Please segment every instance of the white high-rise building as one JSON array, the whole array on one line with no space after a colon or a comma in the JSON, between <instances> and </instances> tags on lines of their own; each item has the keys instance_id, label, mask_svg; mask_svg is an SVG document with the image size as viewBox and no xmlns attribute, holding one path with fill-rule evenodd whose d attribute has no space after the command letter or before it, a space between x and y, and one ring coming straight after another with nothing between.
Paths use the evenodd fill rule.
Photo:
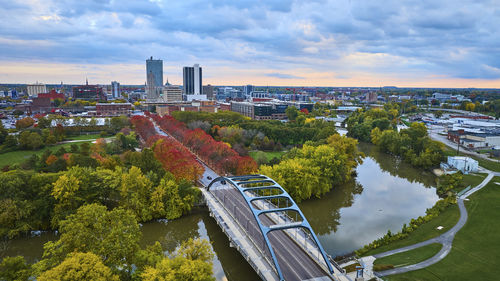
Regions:
<instances>
[{"instance_id":1,"label":"white high-rise building","mask_svg":"<svg viewBox=\"0 0 500 281\"><path fill-rule=\"evenodd\" d=\"M186 94L187 101L198 100L207 100L207 96L203 94L202 81L202 68L198 65L200 64L196 64L192 67L183 67L183 89L185 96Z\"/></svg>"},{"instance_id":2,"label":"white high-rise building","mask_svg":"<svg viewBox=\"0 0 500 281\"><path fill-rule=\"evenodd\" d=\"M46 85L41 83L38 83L38 82L34 84L28 84L27 87L27 92L29 97L38 97L36 96L40 93L47 93Z\"/></svg>"},{"instance_id":3,"label":"white high-rise building","mask_svg":"<svg viewBox=\"0 0 500 281\"><path fill-rule=\"evenodd\" d=\"M111 89L112 97L115 99L117 99L121 97L120 87L120 83L116 81L112 81L111 84Z\"/></svg>"}]
</instances>

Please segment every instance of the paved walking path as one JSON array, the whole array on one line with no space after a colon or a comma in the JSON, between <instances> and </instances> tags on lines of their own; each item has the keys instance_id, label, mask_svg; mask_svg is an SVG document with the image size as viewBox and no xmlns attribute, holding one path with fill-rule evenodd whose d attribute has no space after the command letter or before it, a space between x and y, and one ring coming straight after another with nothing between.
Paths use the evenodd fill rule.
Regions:
<instances>
[{"instance_id":1,"label":"paved walking path","mask_svg":"<svg viewBox=\"0 0 500 281\"><path fill-rule=\"evenodd\" d=\"M468 214L464 202L467 197L481 189L489 183L494 176L499 174L496 172L488 171L488 175L481 183L464 194L457 199L457 203L460 211L460 217L458 222L455 226L445 233L437 237L412 245L389 251L363 258L365 262L373 262L376 258L380 258L411 250L434 243L439 243L443 245L440 251L434 256L426 260L416 264L401 267L374 273L376 276L380 277L390 275L403 273L420 269L427 267L440 261L446 257L451 250L453 240L456 234L465 224L468 218ZM373 268L371 263L369 266L365 265L365 267Z\"/></svg>"}]
</instances>

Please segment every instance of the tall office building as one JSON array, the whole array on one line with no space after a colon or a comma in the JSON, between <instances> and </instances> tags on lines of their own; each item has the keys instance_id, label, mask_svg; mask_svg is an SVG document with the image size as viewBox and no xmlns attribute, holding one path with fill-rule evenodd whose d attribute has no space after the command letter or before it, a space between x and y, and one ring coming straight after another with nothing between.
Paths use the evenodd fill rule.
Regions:
<instances>
[{"instance_id":1,"label":"tall office building","mask_svg":"<svg viewBox=\"0 0 500 281\"><path fill-rule=\"evenodd\" d=\"M148 60L147 58L146 63L147 84L146 91L147 99L154 100L158 99L161 93L163 85L163 61L158 59L154 60L152 56Z\"/></svg>"},{"instance_id":2,"label":"tall office building","mask_svg":"<svg viewBox=\"0 0 500 281\"><path fill-rule=\"evenodd\" d=\"M111 84L111 88L112 96L115 100L116 99L120 98L121 94L120 89L120 83L116 81L112 81Z\"/></svg>"},{"instance_id":3,"label":"tall office building","mask_svg":"<svg viewBox=\"0 0 500 281\"><path fill-rule=\"evenodd\" d=\"M252 85L248 85L244 86L244 93L247 98L252 96L251 95L251 94L254 89L254 86Z\"/></svg>"},{"instance_id":4,"label":"tall office building","mask_svg":"<svg viewBox=\"0 0 500 281\"><path fill-rule=\"evenodd\" d=\"M203 94L202 81L202 68L198 65L200 64L196 64L192 67L183 67L183 89L185 96L186 94L187 101L198 100L207 100L207 96Z\"/></svg>"}]
</instances>

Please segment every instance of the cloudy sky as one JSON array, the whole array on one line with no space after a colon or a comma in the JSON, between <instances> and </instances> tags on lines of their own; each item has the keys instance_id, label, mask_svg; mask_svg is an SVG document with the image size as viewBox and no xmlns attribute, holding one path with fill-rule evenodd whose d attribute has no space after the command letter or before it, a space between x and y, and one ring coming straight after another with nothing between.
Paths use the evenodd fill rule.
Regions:
<instances>
[{"instance_id":1,"label":"cloudy sky","mask_svg":"<svg viewBox=\"0 0 500 281\"><path fill-rule=\"evenodd\" d=\"M0 83L31 83L38 81L49 83L83 83L88 76L90 83L108 83L113 80L126 84L141 84L146 80L145 59L151 56L163 59L165 80L181 84L182 66L198 63L203 67L204 83L236 85L250 84L263 85L344 86L481 87L500 88L500 0L310 0L306 1L278 0L73 0L0 0Z\"/></svg>"}]
</instances>

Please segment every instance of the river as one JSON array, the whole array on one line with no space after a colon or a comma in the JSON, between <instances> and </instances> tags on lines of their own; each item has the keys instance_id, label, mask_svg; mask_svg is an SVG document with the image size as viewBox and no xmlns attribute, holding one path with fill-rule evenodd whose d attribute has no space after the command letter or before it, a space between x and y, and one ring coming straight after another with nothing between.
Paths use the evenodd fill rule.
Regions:
<instances>
[{"instance_id":1,"label":"river","mask_svg":"<svg viewBox=\"0 0 500 281\"><path fill-rule=\"evenodd\" d=\"M433 206L438 199L434 189L435 178L432 173L416 169L401 161L377 150L375 146L361 143L358 148L367 155L356 169L357 177L350 182L341 186L336 186L327 194L320 199L311 199L298 204L310 223L327 253L333 256L345 254L361 247L386 233L389 228L393 232L399 231L402 225L411 219L425 214L426 209ZM190 214L179 219L167 222L154 222L146 223L142 226L143 236L141 243L143 247L159 240L166 252L174 252L181 242L189 238L201 237L210 240L215 253L213 270L217 280L259 280L258 276L236 250L229 247L229 242L205 208L198 208ZM46 232L34 237L16 239L0 246L2 256L23 255L32 263L40 258L43 250L43 243L57 238L53 232Z\"/></svg>"}]
</instances>

